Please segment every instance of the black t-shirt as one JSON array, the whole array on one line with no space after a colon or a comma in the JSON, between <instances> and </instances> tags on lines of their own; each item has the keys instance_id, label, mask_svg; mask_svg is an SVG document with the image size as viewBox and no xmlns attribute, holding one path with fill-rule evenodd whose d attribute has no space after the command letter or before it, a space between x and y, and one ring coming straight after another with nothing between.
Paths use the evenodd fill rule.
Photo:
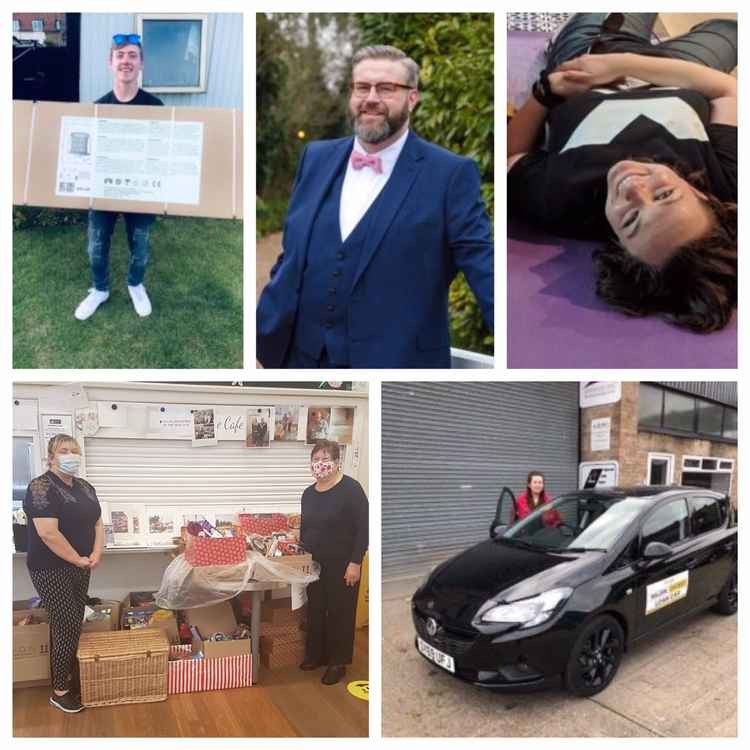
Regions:
<instances>
[{"instance_id":1,"label":"black t-shirt","mask_svg":"<svg viewBox=\"0 0 750 750\"><path fill-rule=\"evenodd\" d=\"M301 517L300 542L316 561L345 561L360 564L368 545L368 501L360 483L344 474L341 480L329 490L318 492L313 484L304 490L301 501Z\"/></svg>"},{"instance_id":2,"label":"black t-shirt","mask_svg":"<svg viewBox=\"0 0 750 750\"><path fill-rule=\"evenodd\" d=\"M568 100L548 113L545 149L530 153L518 160L508 172L508 192L509 214L526 220L558 235L586 239L603 238L612 234L604 213L606 197L606 175L611 166L620 160L645 158L677 168L684 175L702 171L706 189L721 200L737 202L737 127L709 123L710 103L704 96L694 90L671 88L641 87L622 91L594 90Z\"/></svg>"},{"instance_id":3,"label":"black t-shirt","mask_svg":"<svg viewBox=\"0 0 750 750\"><path fill-rule=\"evenodd\" d=\"M51 471L32 480L27 489L23 507L28 519L28 540L27 567L32 570L62 568L73 565L55 554L38 535L32 518L57 518L59 531L82 557L92 554L95 540L95 526L102 513L94 487L82 478L73 477L73 486L69 486Z\"/></svg>"},{"instance_id":4,"label":"black t-shirt","mask_svg":"<svg viewBox=\"0 0 750 750\"><path fill-rule=\"evenodd\" d=\"M109 92L96 101L95 103L110 104L141 105L164 106L162 101L158 98L147 92L139 88L135 97L129 101L121 101L117 99L113 90Z\"/></svg>"}]
</instances>

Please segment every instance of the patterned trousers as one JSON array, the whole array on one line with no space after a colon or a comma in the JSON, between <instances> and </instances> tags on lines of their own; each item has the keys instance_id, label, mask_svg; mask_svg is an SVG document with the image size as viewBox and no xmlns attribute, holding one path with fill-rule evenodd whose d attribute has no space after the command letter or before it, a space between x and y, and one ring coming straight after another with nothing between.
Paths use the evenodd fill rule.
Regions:
<instances>
[{"instance_id":1,"label":"patterned trousers","mask_svg":"<svg viewBox=\"0 0 750 750\"><path fill-rule=\"evenodd\" d=\"M90 570L71 566L57 569L29 570L30 576L49 618L51 639L51 653L53 688L59 691L68 690L70 677L74 668L77 649L80 636L90 577Z\"/></svg>"}]
</instances>

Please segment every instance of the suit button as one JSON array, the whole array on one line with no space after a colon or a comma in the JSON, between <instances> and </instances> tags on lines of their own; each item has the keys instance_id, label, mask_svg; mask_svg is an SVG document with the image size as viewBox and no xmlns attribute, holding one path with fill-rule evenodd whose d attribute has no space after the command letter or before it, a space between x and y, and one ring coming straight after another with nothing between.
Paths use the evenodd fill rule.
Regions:
<instances>
[{"instance_id":1,"label":"suit button","mask_svg":"<svg viewBox=\"0 0 750 750\"><path fill-rule=\"evenodd\" d=\"M342 271L339 269L338 269L334 271L333 276L335 278L339 277L342 275Z\"/></svg>"},{"instance_id":2,"label":"suit button","mask_svg":"<svg viewBox=\"0 0 750 750\"><path fill-rule=\"evenodd\" d=\"M333 323L329 321L325 323L325 327L326 329L330 329L333 327Z\"/></svg>"},{"instance_id":3,"label":"suit button","mask_svg":"<svg viewBox=\"0 0 750 750\"><path fill-rule=\"evenodd\" d=\"M328 293L331 295L335 295L336 293L336 288L334 287L332 287L328 289Z\"/></svg>"},{"instance_id":4,"label":"suit button","mask_svg":"<svg viewBox=\"0 0 750 750\"><path fill-rule=\"evenodd\" d=\"M338 251L336 255L337 259L342 260L345 258L345 254L341 251Z\"/></svg>"},{"instance_id":5,"label":"suit button","mask_svg":"<svg viewBox=\"0 0 750 750\"><path fill-rule=\"evenodd\" d=\"M335 305L329 304L327 307L327 308L329 312L333 312L335 309Z\"/></svg>"}]
</instances>

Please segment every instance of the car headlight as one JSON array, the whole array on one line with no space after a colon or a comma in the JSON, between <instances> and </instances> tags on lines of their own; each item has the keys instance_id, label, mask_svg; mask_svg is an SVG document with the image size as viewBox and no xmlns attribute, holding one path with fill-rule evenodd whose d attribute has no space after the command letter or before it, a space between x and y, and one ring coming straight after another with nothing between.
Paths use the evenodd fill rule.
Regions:
<instances>
[{"instance_id":1,"label":"car headlight","mask_svg":"<svg viewBox=\"0 0 750 750\"><path fill-rule=\"evenodd\" d=\"M506 604L491 606L479 615L480 623L497 623L516 624L523 628L528 628L541 624L550 618L571 595L574 590L568 586L550 590L534 597Z\"/></svg>"}]
</instances>

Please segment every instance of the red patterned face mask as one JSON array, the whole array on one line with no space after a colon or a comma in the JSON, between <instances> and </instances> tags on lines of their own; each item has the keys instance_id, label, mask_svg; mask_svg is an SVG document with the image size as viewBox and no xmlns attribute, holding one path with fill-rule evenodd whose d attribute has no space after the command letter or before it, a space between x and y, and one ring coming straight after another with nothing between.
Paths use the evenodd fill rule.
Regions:
<instances>
[{"instance_id":1,"label":"red patterned face mask","mask_svg":"<svg viewBox=\"0 0 750 750\"><path fill-rule=\"evenodd\" d=\"M326 479L335 473L337 467L335 463L329 460L327 461L316 461L311 464L311 473L317 480Z\"/></svg>"}]
</instances>

